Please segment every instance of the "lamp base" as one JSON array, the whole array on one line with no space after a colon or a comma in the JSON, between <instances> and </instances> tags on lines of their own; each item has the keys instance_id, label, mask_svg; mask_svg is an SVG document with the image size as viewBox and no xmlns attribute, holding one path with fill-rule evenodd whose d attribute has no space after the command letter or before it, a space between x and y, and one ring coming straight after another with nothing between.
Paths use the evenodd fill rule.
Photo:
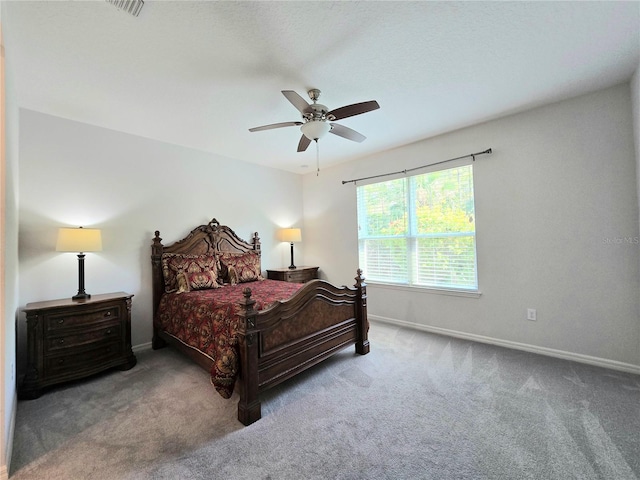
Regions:
<instances>
[{"instance_id":1,"label":"lamp base","mask_svg":"<svg viewBox=\"0 0 640 480\"><path fill-rule=\"evenodd\" d=\"M294 244L292 241L290 246L291 250L291 265L287 268L291 269L295 269L297 268L294 263Z\"/></svg>"},{"instance_id":2,"label":"lamp base","mask_svg":"<svg viewBox=\"0 0 640 480\"><path fill-rule=\"evenodd\" d=\"M84 261L85 255L81 251L78 255L78 290L77 294L72 297L72 301L83 301L89 299L92 295L85 293L84 270Z\"/></svg>"}]
</instances>

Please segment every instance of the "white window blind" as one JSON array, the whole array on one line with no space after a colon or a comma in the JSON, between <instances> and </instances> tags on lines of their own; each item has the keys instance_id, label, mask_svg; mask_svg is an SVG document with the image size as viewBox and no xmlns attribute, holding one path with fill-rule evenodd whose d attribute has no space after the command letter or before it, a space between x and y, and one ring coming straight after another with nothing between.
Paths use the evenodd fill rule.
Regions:
<instances>
[{"instance_id":1,"label":"white window blind","mask_svg":"<svg viewBox=\"0 0 640 480\"><path fill-rule=\"evenodd\" d=\"M360 265L369 281L426 287L478 291L476 259L475 218L473 183L473 165L458 167L357 187L358 232Z\"/></svg>"}]
</instances>

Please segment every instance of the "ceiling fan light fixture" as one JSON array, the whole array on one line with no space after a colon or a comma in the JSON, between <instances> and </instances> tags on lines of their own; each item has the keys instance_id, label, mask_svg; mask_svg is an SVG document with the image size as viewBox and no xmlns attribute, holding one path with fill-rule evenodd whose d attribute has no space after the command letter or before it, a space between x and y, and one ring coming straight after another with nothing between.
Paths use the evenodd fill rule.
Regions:
<instances>
[{"instance_id":1,"label":"ceiling fan light fixture","mask_svg":"<svg viewBox=\"0 0 640 480\"><path fill-rule=\"evenodd\" d=\"M328 133L331 129L331 125L325 121L317 120L311 120L301 125L301 130L304 136L311 140L317 140L321 138Z\"/></svg>"},{"instance_id":2,"label":"ceiling fan light fixture","mask_svg":"<svg viewBox=\"0 0 640 480\"><path fill-rule=\"evenodd\" d=\"M249 132L254 132L292 126L299 126L302 133L297 148L297 152L304 152L313 140L318 147L318 140L330 132L335 135L356 142L361 142L365 140L365 136L345 126L331 122L369 112L381 108L375 100L348 105L329 111L326 106L316 103L321 91L313 89L308 92L313 104L309 103L293 90L282 90L281 92L285 97L299 112L302 116L302 121L283 122L250 128Z\"/></svg>"}]
</instances>

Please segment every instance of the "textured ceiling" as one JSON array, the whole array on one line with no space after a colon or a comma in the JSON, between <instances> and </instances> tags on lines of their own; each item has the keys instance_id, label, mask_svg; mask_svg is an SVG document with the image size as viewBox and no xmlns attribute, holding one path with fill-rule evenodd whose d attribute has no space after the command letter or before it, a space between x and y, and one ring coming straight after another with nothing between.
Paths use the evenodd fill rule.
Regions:
<instances>
[{"instance_id":1,"label":"textured ceiling","mask_svg":"<svg viewBox=\"0 0 640 480\"><path fill-rule=\"evenodd\" d=\"M323 92L319 101L331 109L348 104L376 99L381 109L338 122L367 136L362 144L331 135L320 140L320 163L326 166L378 152L483 121L627 81L640 63L640 2L468 2L294 1L282 2L168 1L146 0L139 17L131 17L105 1L5 1L3 17L9 65L20 107L242 160L300 173L313 171L317 155L313 145L304 153L295 152L301 134L297 127L251 133L247 129L264 124L301 120L298 112L279 91L293 89L307 99L306 90L317 87Z\"/></svg>"}]
</instances>

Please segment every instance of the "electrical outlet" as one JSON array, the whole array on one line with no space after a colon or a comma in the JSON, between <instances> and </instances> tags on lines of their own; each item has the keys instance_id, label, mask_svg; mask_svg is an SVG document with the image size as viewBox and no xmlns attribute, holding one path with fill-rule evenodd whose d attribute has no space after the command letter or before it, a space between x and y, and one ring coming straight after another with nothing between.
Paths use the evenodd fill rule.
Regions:
<instances>
[{"instance_id":1,"label":"electrical outlet","mask_svg":"<svg viewBox=\"0 0 640 480\"><path fill-rule=\"evenodd\" d=\"M536 309L530 308L528 309L527 310L527 320L534 321L538 320L537 319L537 314Z\"/></svg>"}]
</instances>

